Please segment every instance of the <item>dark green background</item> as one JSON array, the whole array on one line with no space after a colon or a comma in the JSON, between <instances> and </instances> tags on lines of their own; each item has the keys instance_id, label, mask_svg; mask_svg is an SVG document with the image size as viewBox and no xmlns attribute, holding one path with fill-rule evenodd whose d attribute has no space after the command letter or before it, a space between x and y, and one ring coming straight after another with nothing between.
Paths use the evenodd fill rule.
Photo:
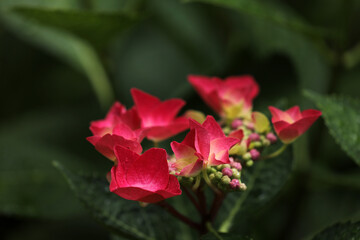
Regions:
<instances>
[{"instance_id":1,"label":"dark green background","mask_svg":"<svg viewBox=\"0 0 360 240\"><path fill-rule=\"evenodd\" d=\"M103 117L115 98L130 107L132 103L129 89L136 87L164 99L175 97L184 98L187 102L185 109L197 109L212 114L186 81L188 73L221 76L252 74L260 85L261 91L253 107L268 114L267 106L273 104L285 107L299 105L303 108L316 107L301 94L305 88L323 94L340 94L359 98L360 81L360 1L352 0L267 0L204 0L184 2L173 0L65 0L61 1L39 0L1 0L0 5L0 106L0 238L5 239L109 239L108 232L91 219L69 188L63 177L51 164L55 159L71 170L87 173L93 172L104 176L111 166L110 162L95 151L85 138L90 135L89 122ZM278 195L249 221L251 231L260 239L302 239L340 220L360 219L360 172L358 167L341 149L329 134L321 118L295 146L295 162L310 162L310 169L322 169L314 175L308 174L297 176L295 181L290 181Z\"/></svg>"}]
</instances>

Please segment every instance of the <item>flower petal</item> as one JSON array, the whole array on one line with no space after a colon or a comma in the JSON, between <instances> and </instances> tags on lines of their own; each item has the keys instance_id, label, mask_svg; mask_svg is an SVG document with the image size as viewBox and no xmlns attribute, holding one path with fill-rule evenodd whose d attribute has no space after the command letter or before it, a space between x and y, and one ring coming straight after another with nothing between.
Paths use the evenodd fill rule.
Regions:
<instances>
[{"instance_id":1,"label":"flower petal","mask_svg":"<svg viewBox=\"0 0 360 240\"><path fill-rule=\"evenodd\" d=\"M208 132L210 137L210 141L217 138L225 137L225 135L220 126L216 121L213 116L209 115L206 118L206 119L202 125Z\"/></svg>"},{"instance_id":2,"label":"flower petal","mask_svg":"<svg viewBox=\"0 0 360 240\"><path fill-rule=\"evenodd\" d=\"M137 159L133 163L129 168L126 175L127 181L130 186L139 187L143 189L151 191L155 191L165 189L168 184L169 178L169 171L167 159L167 152L163 149L156 148L152 148L148 150Z\"/></svg>"},{"instance_id":3,"label":"flower petal","mask_svg":"<svg viewBox=\"0 0 360 240\"><path fill-rule=\"evenodd\" d=\"M146 121L146 119L151 118L154 107L157 106L161 102L158 98L153 96L138 89L134 88L132 89L131 90L131 94L136 106L139 115L141 119Z\"/></svg>"},{"instance_id":4,"label":"flower petal","mask_svg":"<svg viewBox=\"0 0 360 240\"><path fill-rule=\"evenodd\" d=\"M181 191L179 182L177 178L175 176L171 175L169 177L169 182L167 188L163 190L158 190L156 193L160 194L164 199L179 195L181 195L182 191Z\"/></svg>"}]
</instances>

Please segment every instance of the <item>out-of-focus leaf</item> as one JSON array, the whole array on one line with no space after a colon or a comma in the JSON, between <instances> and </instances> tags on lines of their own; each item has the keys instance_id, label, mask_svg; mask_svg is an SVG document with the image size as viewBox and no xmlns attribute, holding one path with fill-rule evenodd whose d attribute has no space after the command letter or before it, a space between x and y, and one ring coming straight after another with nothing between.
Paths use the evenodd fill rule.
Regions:
<instances>
[{"instance_id":1,"label":"out-of-focus leaf","mask_svg":"<svg viewBox=\"0 0 360 240\"><path fill-rule=\"evenodd\" d=\"M255 212L276 196L285 184L290 175L292 166L292 153L291 149L287 149L286 151L276 158L263 160L257 163L252 168L254 169L247 169L242 176L243 180L249 189L241 193L229 195L224 203L222 211L230 213L220 227L219 232L225 232L234 231L238 228L242 221L246 221L248 215Z\"/></svg>"},{"instance_id":2,"label":"out-of-focus leaf","mask_svg":"<svg viewBox=\"0 0 360 240\"><path fill-rule=\"evenodd\" d=\"M310 99L315 102L318 108L322 111L325 122L334 138L347 154L354 159L357 164L360 165L360 104L359 100L352 99L347 97L327 96L323 96L309 91L305 91L305 95Z\"/></svg>"},{"instance_id":3,"label":"out-of-focus leaf","mask_svg":"<svg viewBox=\"0 0 360 240\"><path fill-rule=\"evenodd\" d=\"M312 238L314 240L335 240L356 239L360 239L360 222L350 223L352 222L349 222L345 223L338 223L332 226L327 228Z\"/></svg>"},{"instance_id":4,"label":"out-of-focus leaf","mask_svg":"<svg viewBox=\"0 0 360 240\"><path fill-rule=\"evenodd\" d=\"M239 234L220 234L220 236L222 239L223 240L253 240L253 238L252 237L237 235ZM220 240L214 234L210 233L207 234L201 237L201 240Z\"/></svg>"},{"instance_id":5,"label":"out-of-focus leaf","mask_svg":"<svg viewBox=\"0 0 360 240\"><path fill-rule=\"evenodd\" d=\"M347 68L352 68L356 66L356 65L360 63L360 43L358 43L355 47L351 49L344 53L344 55L343 59L344 63Z\"/></svg>"},{"instance_id":6,"label":"out-of-focus leaf","mask_svg":"<svg viewBox=\"0 0 360 240\"><path fill-rule=\"evenodd\" d=\"M115 194L109 191L109 184L104 177L100 178L91 176L85 176L73 173L64 168L60 163L55 162L55 166L63 173L73 191L91 212L98 221L116 233L129 239L165 239L181 239L181 234L174 234L178 228L178 226L174 228L175 224L177 224L175 219L168 219L172 217L162 211L158 206L150 205L145 208L140 206L136 201L129 201L121 198Z\"/></svg>"},{"instance_id":7,"label":"out-of-focus leaf","mask_svg":"<svg viewBox=\"0 0 360 240\"><path fill-rule=\"evenodd\" d=\"M41 5L42 1L36 5L37 4L26 4L22 1L13 1L5 0L0 2L0 17L13 32L25 40L37 45L37 46L46 50L65 61L88 77L99 100L103 107L108 107L113 101L113 92L105 71L94 49L86 42L66 32L53 29L41 26L25 19L12 11L11 11L14 7L25 6ZM43 3L44 6L52 5ZM54 3L58 1L50 1Z\"/></svg>"},{"instance_id":8,"label":"out-of-focus leaf","mask_svg":"<svg viewBox=\"0 0 360 240\"><path fill-rule=\"evenodd\" d=\"M301 17L296 15L295 13L285 6L268 1L250 0L229 0L225 1L219 0L184 0L184 2L203 2L212 4L232 9L238 11L242 13L248 14L267 21L271 21L281 26L292 29L297 31L316 35L325 30L316 28L306 23Z\"/></svg>"},{"instance_id":9,"label":"out-of-focus leaf","mask_svg":"<svg viewBox=\"0 0 360 240\"><path fill-rule=\"evenodd\" d=\"M193 6L186 4L182 4L177 0L169 0L165 1L161 0L154 0L148 2L150 10L153 14L157 24L161 26L164 31L182 50L197 66L198 70L217 72L221 70L225 62L224 50L220 41L219 36L215 31L212 21L207 20L205 12L202 8L194 8Z\"/></svg>"},{"instance_id":10,"label":"out-of-focus leaf","mask_svg":"<svg viewBox=\"0 0 360 240\"><path fill-rule=\"evenodd\" d=\"M115 36L130 28L136 21L135 14L116 12L102 12L78 10L40 8L28 7L14 7L13 11L29 20L41 25L67 31L68 32L88 41L97 46L104 46Z\"/></svg>"}]
</instances>

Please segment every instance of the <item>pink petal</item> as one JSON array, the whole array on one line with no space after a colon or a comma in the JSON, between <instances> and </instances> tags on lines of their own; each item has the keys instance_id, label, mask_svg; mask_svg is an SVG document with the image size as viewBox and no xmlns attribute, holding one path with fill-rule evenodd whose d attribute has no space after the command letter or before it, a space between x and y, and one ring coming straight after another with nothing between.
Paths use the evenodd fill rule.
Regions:
<instances>
[{"instance_id":1,"label":"pink petal","mask_svg":"<svg viewBox=\"0 0 360 240\"><path fill-rule=\"evenodd\" d=\"M196 159L196 161L189 165L188 165L182 169L179 175L189 177L198 175L203 168L204 164L204 163L203 159Z\"/></svg>"},{"instance_id":2,"label":"pink petal","mask_svg":"<svg viewBox=\"0 0 360 240\"><path fill-rule=\"evenodd\" d=\"M286 111L293 120L294 121L296 121L302 118L302 114L301 114L299 106L295 106L291 108Z\"/></svg>"},{"instance_id":3,"label":"pink petal","mask_svg":"<svg viewBox=\"0 0 360 240\"><path fill-rule=\"evenodd\" d=\"M139 115L142 120L150 118L152 114L154 107L158 105L161 101L157 98L153 96L135 88L131 89L131 94L135 103Z\"/></svg>"},{"instance_id":4,"label":"pink petal","mask_svg":"<svg viewBox=\"0 0 360 240\"><path fill-rule=\"evenodd\" d=\"M171 99L163 102L155 108L152 114L151 122L147 123L144 123L144 126L160 126L169 124L176 116L180 110L185 104L185 101L184 101L180 99Z\"/></svg>"},{"instance_id":5,"label":"pink petal","mask_svg":"<svg viewBox=\"0 0 360 240\"><path fill-rule=\"evenodd\" d=\"M188 80L195 89L206 103L218 113L221 113L222 111L221 101L218 94L217 90L222 81L220 79L216 78L210 78L205 76L201 76L189 75Z\"/></svg>"},{"instance_id":6,"label":"pink petal","mask_svg":"<svg viewBox=\"0 0 360 240\"><path fill-rule=\"evenodd\" d=\"M251 100L257 96L259 92L259 86L252 76L248 75L245 75L241 76L231 76L225 79L225 83L227 87L234 89L236 89L243 94L247 98L251 99Z\"/></svg>"},{"instance_id":7,"label":"pink petal","mask_svg":"<svg viewBox=\"0 0 360 240\"><path fill-rule=\"evenodd\" d=\"M163 190L158 190L156 193L160 194L164 199L179 195L181 195L182 191L181 193L180 185L178 180L175 176L171 175L169 177L169 182L167 188Z\"/></svg>"},{"instance_id":8,"label":"pink petal","mask_svg":"<svg viewBox=\"0 0 360 240\"><path fill-rule=\"evenodd\" d=\"M286 112L282 111L281 110L271 106L268 107L272 115L272 123L279 121L284 121L289 123L293 123L294 121L290 115Z\"/></svg>"},{"instance_id":9,"label":"pink petal","mask_svg":"<svg viewBox=\"0 0 360 240\"><path fill-rule=\"evenodd\" d=\"M195 149L195 129L191 129L188 134L187 134L182 142L182 143L191 147Z\"/></svg>"},{"instance_id":10,"label":"pink petal","mask_svg":"<svg viewBox=\"0 0 360 240\"><path fill-rule=\"evenodd\" d=\"M125 199L130 200L145 202L152 203L160 201L165 199L159 194L157 194L151 191L146 190L138 187L125 187L121 188L116 188L114 189L110 188L110 191L113 192L121 197Z\"/></svg>"},{"instance_id":11,"label":"pink petal","mask_svg":"<svg viewBox=\"0 0 360 240\"><path fill-rule=\"evenodd\" d=\"M217 155L214 154L216 153L211 153L207 162L208 165L211 166L215 166L223 164L227 164L230 163L229 156L229 154L227 150L223 150L223 151L217 153Z\"/></svg>"},{"instance_id":12,"label":"pink petal","mask_svg":"<svg viewBox=\"0 0 360 240\"><path fill-rule=\"evenodd\" d=\"M214 153L216 158L217 159L222 158L218 155L221 154L222 154L223 151L228 151L231 147L240 142L240 140L236 138L226 137L221 137L223 138L218 138L211 141L210 144L210 154Z\"/></svg>"},{"instance_id":13,"label":"pink petal","mask_svg":"<svg viewBox=\"0 0 360 240\"><path fill-rule=\"evenodd\" d=\"M243 130L241 129L234 131L229 134L229 137L234 138L236 138L240 140L241 141L243 139L244 135Z\"/></svg>"},{"instance_id":14,"label":"pink petal","mask_svg":"<svg viewBox=\"0 0 360 240\"><path fill-rule=\"evenodd\" d=\"M114 152L116 157L118 161L118 163L115 167L116 173L120 172L119 173L121 174L121 178L124 178L129 168L140 156L136 153L128 149L123 147L123 146L118 145L114 147ZM118 175L119 174L116 174L116 178Z\"/></svg>"},{"instance_id":15,"label":"pink petal","mask_svg":"<svg viewBox=\"0 0 360 240\"><path fill-rule=\"evenodd\" d=\"M130 186L139 187L143 189L151 191L155 191L163 189L167 186L169 179L169 170L167 160L167 152L163 149L156 148L152 148L148 150L137 159L133 163L129 168L127 172L127 181Z\"/></svg>"},{"instance_id":16,"label":"pink petal","mask_svg":"<svg viewBox=\"0 0 360 240\"><path fill-rule=\"evenodd\" d=\"M129 128L133 130L141 128L141 120L138 114L136 107L133 107L127 111L123 114L121 116L121 121L125 124L129 126Z\"/></svg>"},{"instance_id":17,"label":"pink petal","mask_svg":"<svg viewBox=\"0 0 360 240\"><path fill-rule=\"evenodd\" d=\"M225 137L225 135L220 126L216 121L213 116L208 115L206 119L202 125L208 132L211 140L218 138Z\"/></svg>"},{"instance_id":18,"label":"pink petal","mask_svg":"<svg viewBox=\"0 0 360 240\"><path fill-rule=\"evenodd\" d=\"M155 141L161 141L173 136L189 128L189 124L187 119L185 118L177 118L177 119L168 125L164 126L157 126L146 128L144 129L144 133L145 133L148 139Z\"/></svg>"},{"instance_id":19,"label":"pink petal","mask_svg":"<svg viewBox=\"0 0 360 240\"><path fill-rule=\"evenodd\" d=\"M190 119L189 121L190 125L190 129L194 129L195 131L195 139L194 144L196 151L197 152L201 154L205 159L208 158L209 153L210 149L210 137L208 131L201 125L195 121Z\"/></svg>"},{"instance_id":20,"label":"pink petal","mask_svg":"<svg viewBox=\"0 0 360 240\"><path fill-rule=\"evenodd\" d=\"M277 121L279 122L275 122L273 123L275 131L278 133L283 129L291 125L290 123L283 121Z\"/></svg>"}]
</instances>

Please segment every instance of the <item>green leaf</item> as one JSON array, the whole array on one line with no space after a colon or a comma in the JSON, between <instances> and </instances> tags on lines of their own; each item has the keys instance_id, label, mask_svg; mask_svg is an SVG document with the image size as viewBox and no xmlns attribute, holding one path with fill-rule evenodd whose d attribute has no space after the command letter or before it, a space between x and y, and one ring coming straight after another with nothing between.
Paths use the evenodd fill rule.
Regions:
<instances>
[{"instance_id":1,"label":"green leaf","mask_svg":"<svg viewBox=\"0 0 360 240\"><path fill-rule=\"evenodd\" d=\"M253 238L252 237L237 235L239 234L220 234L221 239L224 240L253 240ZM201 240L220 240L214 234L210 233L207 234L201 237Z\"/></svg>"},{"instance_id":2,"label":"green leaf","mask_svg":"<svg viewBox=\"0 0 360 240\"><path fill-rule=\"evenodd\" d=\"M106 12L88 11L73 9L57 9L45 8L23 7L15 7L11 10L29 20L32 21L40 25L66 31L80 38L88 41L95 46L104 46L115 36L123 32L133 26L136 21L135 14L116 12Z\"/></svg>"},{"instance_id":3,"label":"green leaf","mask_svg":"<svg viewBox=\"0 0 360 240\"><path fill-rule=\"evenodd\" d=\"M101 62L92 46L83 40L67 32L45 27L30 21L28 21L15 12L11 11L12 8L23 6L54 6L55 7L59 4L51 4L46 1L45 2L41 1L37 4L37 2L31 2L32 4L21 1L12 1L6 0L4 1L0 1L0 18L3 20L7 27L20 37L55 55L73 67L87 76L101 105L106 109L113 101L113 91ZM69 8L69 7L64 0L64 6L60 4L58 8ZM50 1L54 3L58 1Z\"/></svg>"},{"instance_id":4,"label":"green leaf","mask_svg":"<svg viewBox=\"0 0 360 240\"><path fill-rule=\"evenodd\" d=\"M360 221L354 223L350 222L344 223L338 223L332 226L327 228L312 238L314 240L340 240L351 239L355 240L356 239L360 239Z\"/></svg>"},{"instance_id":5,"label":"green leaf","mask_svg":"<svg viewBox=\"0 0 360 240\"><path fill-rule=\"evenodd\" d=\"M321 31L323 34L324 30L322 29L313 27L307 23L288 8L284 5L276 4L274 2L254 0L229 0L225 1L219 0L185 0L185 2L203 2L212 4L232 9L242 13L248 14L267 21L270 21L284 27L292 29L297 31L306 33L314 35L318 35Z\"/></svg>"},{"instance_id":6,"label":"green leaf","mask_svg":"<svg viewBox=\"0 0 360 240\"><path fill-rule=\"evenodd\" d=\"M72 129L74 126L74 118L64 114L57 109L55 113L50 111L22 116L17 120L13 120L10 122L4 122L0 130L0 154L1 158L0 165L0 211L2 214L31 217L35 217L55 219L68 217L80 214L82 210L77 202L72 199L72 195L58 172L52 166L51 161L55 159L65 162L73 167L84 169L83 163L85 162L59 146L53 146L57 143L54 139L58 140L66 136L66 129ZM92 165L91 163L86 165L85 169Z\"/></svg>"},{"instance_id":7,"label":"green leaf","mask_svg":"<svg viewBox=\"0 0 360 240\"><path fill-rule=\"evenodd\" d=\"M144 239L148 240L153 239L181 239L181 234L174 236L177 226L175 228L176 220L164 212L157 206L152 204L144 208L140 206L138 202L126 200L109 191L109 184L104 177L85 176L73 173L64 168L60 163L55 162L55 166L63 173L71 188L90 211L98 221L120 236L128 237L126 239Z\"/></svg>"},{"instance_id":8,"label":"green leaf","mask_svg":"<svg viewBox=\"0 0 360 240\"><path fill-rule=\"evenodd\" d=\"M354 159L357 164L360 165L360 101L343 96L325 96L309 91L305 91L304 94L310 99L315 102L317 106L322 112L326 124L329 129L331 134L342 148L350 157Z\"/></svg>"},{"instance_id":9,"label":"green leaf","mask_svg":"<svg viewBox=\"0 0 360 240\"><path fill-rule=\"evenodd\" d=\"M242 176L244 181L248 188L246 191L228 196L221 211L228 212L229 214L221 225L219 229L220 232L231 232L233 228L238 228L241 224L250 214L255 212L276 196L285 184L290 175L292 166L292 153L291 149L288 149L276 158L263 160L255 164L251 169L247 169L244 171Z\"/></svg>"}]
</instances>

